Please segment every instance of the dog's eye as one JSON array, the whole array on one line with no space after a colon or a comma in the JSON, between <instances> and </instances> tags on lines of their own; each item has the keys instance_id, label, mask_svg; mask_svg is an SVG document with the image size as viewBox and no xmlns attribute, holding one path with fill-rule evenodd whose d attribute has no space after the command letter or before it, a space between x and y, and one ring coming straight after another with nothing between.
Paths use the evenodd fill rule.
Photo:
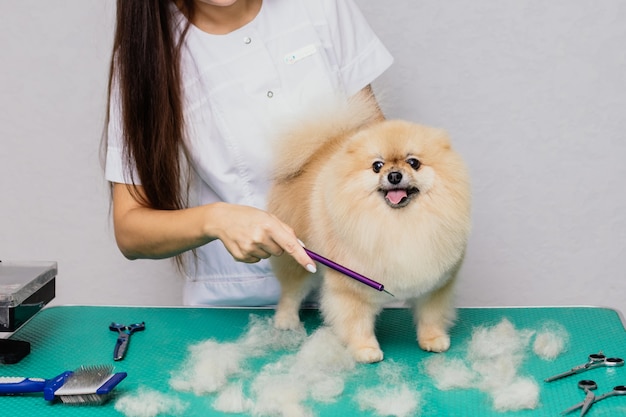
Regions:
<instances>
[{"instance_id":1,"label":"dog's eye","mask_svg":"<svg viewBox=\"0 0 626 417\"><path fill-rule=\"evenodd\" d=\"M375 173L379 173L382 168L384 164L382 161L376 161L372 164L372 168Z\"/></svg>"},{"instance_id":2,"label":"dog's eye","mask_svg":"<svg viewBox=\"0 0 626 417\"><path fill-rule=\"evenodd\" d=\"M421 163L418 159L414 158L408 158L406 162L415 170L419 169L420 165L421 167Z\"/></svg>"}]
</instances>

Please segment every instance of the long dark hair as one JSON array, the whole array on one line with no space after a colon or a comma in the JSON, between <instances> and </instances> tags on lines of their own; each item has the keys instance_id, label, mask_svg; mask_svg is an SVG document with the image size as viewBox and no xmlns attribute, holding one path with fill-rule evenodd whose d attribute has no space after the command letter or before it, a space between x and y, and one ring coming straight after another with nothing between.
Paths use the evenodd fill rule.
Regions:
<instances>
[{"instance_id":1,"label":"long dark hair","mask_svg":"<svg viewBox=\"0 0 626 417\"><path fill-rule=\"evenodd\" d=\"M135 166L138 178L133 178L133 171L129 170L133 184L139 179L145 193L145 199L132 187L134 197L141 203L152 208L170 210L183 208L186 203L186 195L183 185L184 148L183 143L184 129L180 66L180 53L182 44L194 14L193 0L177 0L176 5L187 18L187 22L180 36L176 34L173 19L173 0L117 0L117 20L110 68L108 92L108 103L110 107L114 78L120 93L125 167ZM109 141L105 132L103 150ZM105 122L109 122L108 110Z\"/></svg>"}]
</instances>

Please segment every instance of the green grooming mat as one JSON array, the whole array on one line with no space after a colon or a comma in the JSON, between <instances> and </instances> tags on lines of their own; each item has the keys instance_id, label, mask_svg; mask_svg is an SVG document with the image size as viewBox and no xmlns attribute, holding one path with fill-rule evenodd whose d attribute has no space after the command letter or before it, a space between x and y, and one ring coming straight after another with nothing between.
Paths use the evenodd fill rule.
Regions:
<instances>
[{"instance_id":1,"label":"green grooming mat","mask_svg":"<svg viewBox=\"0 0 626 417\"><path fill-rule=\"evenodd\" d=\"M461 308L451 333L452 347L448 352L441 354L422 352L417 345L410 311L405 309L385 309L377 321L377 334L385 356L384 363L395 363L407 371L404 380L420 393L415 416L555 416L567 408L583 400L584 392L576 387L580 379L592 379L598 383L597 395L611 390L616 385L626 385L626 367L599 368L546 384L544 379L586 362L588 355L601 352L607 356L626 358L626 332L619 313L610 309L586 307L551 307L547 308ZM31 342L31 353L18 364L0 366L2 376L51 378L67 370L73 370L83 365L114 364L116 372L127 372L128 376L115 389L116 395L131 394L144 387L178 398L189 405L182 416L242 416L215 411L212 406L215 395L197 395L174 391L169 384L172 372L179 370L188 353L188 346L210 339L220 342L234 342L244 333L250 321L250 316L271 317L274 312L270 309L232 309L157 307L58 306L43 309L10 338ZM565 327L570 337L568 349L552 361L541 359L529 349L518 373L535 380L540 387L539 404L536 409L500 413L494 409L488 394L477 389L438 390L423 369L424 361L438 354L446 358L463 358L473 331L478 327L496 325L506 318L518 329L539 330L547 322L555 322ZM74 406L44 401L42 394L0 396L0 408L3 416L122 416L114 408L115 398L102 405ZM357 364L358 377L347 377L344 391L335 402L327 403L306 402L315 416L377 416L376 412L360 409L355 397L358 388L374 386L381 382L377 372L382 364ZM145 330L132 335L126 357L118 362L113 361L113 349L118 335L108 329L112 322L127 324L145 322ZM626 395L607 399L594 405L586 416L626 416ZM310 335L321 322L318 310L303 310L301 316ZM269 361L291 352L275 352Z\"/></svg>"}]
</instances>

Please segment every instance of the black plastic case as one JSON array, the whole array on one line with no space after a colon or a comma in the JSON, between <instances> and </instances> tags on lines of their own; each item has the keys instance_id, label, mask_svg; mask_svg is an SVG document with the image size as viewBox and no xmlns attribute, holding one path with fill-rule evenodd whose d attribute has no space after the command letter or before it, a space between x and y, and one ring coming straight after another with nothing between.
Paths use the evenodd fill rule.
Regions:
<instances>
[{"instance_id":1,"label":"black plastic case","mask_svg":"<svg viewBox=\"0 0 626 417\"><path fill-rule=\"evenodd\" d=\"M16 330L33 316L55 297L55 280L57 272L57 262L24 262L0 261L0 332L12 332Z\"/></svg>"}]
</instances>

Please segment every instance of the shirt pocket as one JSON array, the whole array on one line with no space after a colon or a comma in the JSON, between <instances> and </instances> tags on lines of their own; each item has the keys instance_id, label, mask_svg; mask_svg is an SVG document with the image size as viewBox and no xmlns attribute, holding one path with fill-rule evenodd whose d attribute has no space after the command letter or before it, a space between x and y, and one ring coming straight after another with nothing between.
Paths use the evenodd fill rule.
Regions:
<instances>
[{"instance_id":1,"label":"shirt pocket","mask_svg":"<svg viewBox=\"0 0 626 417\"><path fill-rule=\"evenodd\" d=\"M295 98L299 98L303 105L310 98L322 95L332 95L342 91L338 69L329 56L327 46L322 41L313 25L309 23L294 27L281 36L268 42L267 47L269 52L277 66L277 73L281 80L281 86L290 90L285 93Z\"/></svg>"}]
</instances>

